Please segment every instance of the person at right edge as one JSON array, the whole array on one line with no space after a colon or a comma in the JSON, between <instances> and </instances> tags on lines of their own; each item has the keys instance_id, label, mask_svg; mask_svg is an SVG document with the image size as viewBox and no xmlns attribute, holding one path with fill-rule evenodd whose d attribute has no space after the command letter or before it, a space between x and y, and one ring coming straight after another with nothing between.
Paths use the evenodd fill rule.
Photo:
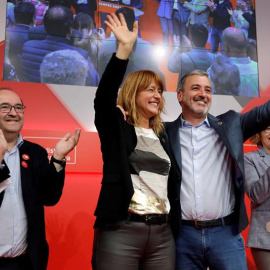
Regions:
<instances>
[{"instance_id":1,"label":"person at right edge","mask_svg":"<svg viewBox=\"0 0 270 270\"><path fill-rule=\"evenodd\" d=\"M257 134L250 138L250 142L257 144L258 148L258 151L249 152L245 154L245 163L246 185L246 193L251 201L251 215L250 226L248 236L247 246L251 248L251 252L255 263L258 270L270 270L270 125L265 130Z\"/></svg>"},{"instance_id":2,"label":"person at right edge","mask_svg":"<svg viewBox=\"0 0 270 270\"><path fill-rule=\"evenodd\" d=\"M129 31L124 16L120 13L119 18L114 14L108 15L107 27L110 27L118 41L117 52L112 57L106 68L99 85L94 102L95 114L95 123L100 138L103 157L103 175L101 191L95 213L96 217L92 262L93 270L174 270L175 264L175 244L172 231L177 235L180 207L177 195L173 162L170 158L168 142L160 115L164 106L163 90L164 86L162 79L158 74L150 70L141 70L130 73L124 82L117 98L118 91L124 76L127 67L129 55L136 40L138 31L138 22L134 23L133 30ZM126 113L126 121L121 109L115 105L119 104Z\"/></svg>"}]
</instances>

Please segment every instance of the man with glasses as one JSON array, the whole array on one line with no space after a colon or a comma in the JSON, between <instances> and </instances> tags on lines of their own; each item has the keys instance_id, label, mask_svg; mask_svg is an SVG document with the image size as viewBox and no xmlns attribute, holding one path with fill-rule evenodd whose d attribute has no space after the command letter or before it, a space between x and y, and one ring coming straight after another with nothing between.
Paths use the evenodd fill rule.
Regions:
<instances>
[{"instance_id":1,"label":"man with glasses","mask_svg":"<svg viewBox=\"0 0 270 270\"><path fill-rule=\"evenodd\" d=\"M53 206L58 202L61 196L64 183L65 171L65 156L77 145L80 133L80 129L75 129L74 136L68 133L56 144L54 153L49 164L46 150L40 146L23 139L20 133L24 123L24 113L25 107L20 97L14 92L5 88L0 90L0 222L0 270L45 270L47 266L48 256L48 246L45 236L44 206Z\"/></svg>"},{"instance_id":2,"label":"man with glasses","mask_svg":"<svg viewBox=\"0 0 270 270\"><path fill-rule=\"evenodd\" d=\"M265 129L270 123L270 101L246 113L240 114L231 110L221 115L215 117L208 113L212 99L212 91L207 72L196 70L185 75L179 82L177 97L182 109L182 113L175 121L165 124L174 157L178 165L179 185L179 195L181 207L181 222L179 235L176 241L176 270L204 270L208 267L212 270L247 270L245 251L245 246L240 232L248 226L248 220L244 201L245 187L245 180L243 146L244 141L256 133Z\"/></svg>"}]
</instances>

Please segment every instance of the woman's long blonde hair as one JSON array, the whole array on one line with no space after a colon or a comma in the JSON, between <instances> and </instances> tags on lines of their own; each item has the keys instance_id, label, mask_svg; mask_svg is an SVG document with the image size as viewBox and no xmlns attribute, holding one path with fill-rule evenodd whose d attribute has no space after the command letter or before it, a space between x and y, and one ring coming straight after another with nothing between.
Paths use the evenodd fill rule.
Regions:
<instances>
[{"instance_id":1,"label":"woman's long blonde hair","mask_svg":"<svg viewBox=\"0 0 270 270\"><path fill-rule=\"evenodd\" d=\"M258 133L249 138L250 142L257 145L258 146L262 145L261 140L260 133Z\"/></svg>"},{"instance_id":2,"label":"woman's long blonde hair","mask_svg":"<svg viewBox=\"0 0 270 270\"><path fill-rule=\"evenodd\" d=\"M137 93L148 88L151 83L155 81L162 91L164 90L164 84L162 78L158 74L153 71L149 70L140 70L131 73L127 76L122 86L118 96L117 103L119 105L128 113L127 118L127 122L132 125L136 126L140 126L141 116L137 108L136 99ZM161 112L164 112L164 98L161 94L161 100L159 106L159 110L158 114L154 116L149 119L149 125L154 131L158 136L162 133L164 129L164 125L161 119Z\"/></svg>"}]
</instances>

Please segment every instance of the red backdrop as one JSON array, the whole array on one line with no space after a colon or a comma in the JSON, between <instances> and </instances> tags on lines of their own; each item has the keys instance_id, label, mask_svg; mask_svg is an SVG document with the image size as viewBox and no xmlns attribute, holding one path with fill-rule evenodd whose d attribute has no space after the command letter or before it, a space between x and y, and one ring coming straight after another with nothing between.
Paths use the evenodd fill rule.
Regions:
<instances>
[{"instance_id":1,"label":"red backdrop","mask_svg":"<svg viewBox=\"0 0 270 270\"><path fill-rule=\"evenodd\" d=\"M63 195L59 203L54 207L46 208L46 223L47 237L50 247L49 270L72 270L77 269L86 270L91 269L91 258L93 234L94 212L100 188L102 164L101 155L99 149L99 140L96 132L87 132L82 129L82 135L78 146L75 153L71 153L71 161L68 165ZM27 107L25 115L26 121L22 135L31 139L37 141L46 148L51 146L54 142L54 138L58 138L64 135L66 131L72 130L80 125L65 107L50 90L48 86L43 84L2 82L2 73L4 49L4 42L0 42L0 86L7 86L16 91L23 99ZM160 26L158 17L155 15L159 4L151 0L143 0L145 15L140 18L141 33L142 37L154 44L159 43L162 38L161 31L156 31ZM176 86L177 74L169 73L165 67L168 66L164 58L164 62L160 64L160 68L167 77L167 88L174 90ZM263 96L269 96L270 88L262 93L260 98L253 99L243 110L243 112L265 102L269 98L263 98ZM249 249L247 249L247 257L249 270L255 269L253 261L251 257ZM245 152L255 150L256 147L247 145L245 147ZM246 199L248 211L250 213L250 201ZM248 229L242 233L246 241ZM151 29L145 25L151 21Z\"/></svg>"}]
</instances>

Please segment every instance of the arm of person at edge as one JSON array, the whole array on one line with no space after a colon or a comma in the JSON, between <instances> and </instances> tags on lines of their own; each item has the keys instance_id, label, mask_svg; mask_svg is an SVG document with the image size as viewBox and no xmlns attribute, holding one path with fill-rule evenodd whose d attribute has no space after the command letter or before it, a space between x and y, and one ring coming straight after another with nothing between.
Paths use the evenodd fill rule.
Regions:
<instances>
[{"instance_id":1,"label":"arm of person at edge","mask_svg":"<svg viewBox=\"0 0 270 270\"><path fill-rule=\"evenodd\" d=\"M240 115L242 129L243 135L243 142L244 142L252 136L259 132L266 129L270 124L270 101L267 101L267 102L260 106L256 107L249 111Z\"/></svg>"}]
</instances>

